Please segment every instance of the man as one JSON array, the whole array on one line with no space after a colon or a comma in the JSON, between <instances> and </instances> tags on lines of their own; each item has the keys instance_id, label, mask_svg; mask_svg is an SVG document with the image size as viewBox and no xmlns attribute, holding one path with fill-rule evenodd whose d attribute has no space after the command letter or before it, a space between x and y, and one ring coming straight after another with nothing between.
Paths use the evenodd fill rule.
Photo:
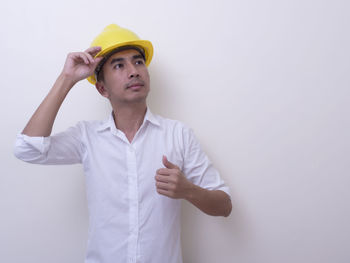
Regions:
<instances>
[{"instance_id":1,"label":"man","mask_svg":"<svg viewBox=\"0 0 350 263\"><path fill-rule=\"evenodd\" d=\"M150 89L150 80L147 67L152 59L153 49L151 42L139 39L133 32L115 25L108 25L85 52L70 53L67 57L63 70L45 99L38 108L16 141L15 155L24 161L41 164L64 164L83 163L86 180L87 197L89 213L89 238L87 248L86 263L144 262L175 263L182 262L180 238L180 211L181 199L185 199L209 215L226 216L230 214L232 207L228 189L200 147L191 130L181 123L152 114L147 106L146 99ZM99 93L110 101L113 111L106 121L83 121L63 132L51 136L52 127L57 113L63 101L70 90L77 82L86 78L95 85Z\"/></svg>"}]
</instances>

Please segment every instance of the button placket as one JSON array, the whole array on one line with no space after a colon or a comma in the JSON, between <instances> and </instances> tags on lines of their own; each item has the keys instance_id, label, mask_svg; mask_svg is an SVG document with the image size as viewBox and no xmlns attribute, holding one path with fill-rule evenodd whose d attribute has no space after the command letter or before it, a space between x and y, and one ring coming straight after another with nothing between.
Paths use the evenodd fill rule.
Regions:
<instances>
[{"instance_id":1,"label":"button placket","mask_svg":"<svg viewBox=\"0 0 350 263\"><path fill-rule=\"evenodd\" d=\"M135 259L137 251L138 233L139 229L138 214L139 207L138 206L138 189L137 170L136 153L133 145L129 144L127 147L127 166L128 170L129 196L129 221L130 223L129 228L130 238L129 249L129 253L130 259ZM131 261L134 262L136 261Z\"/></svg>"}]
</instances>

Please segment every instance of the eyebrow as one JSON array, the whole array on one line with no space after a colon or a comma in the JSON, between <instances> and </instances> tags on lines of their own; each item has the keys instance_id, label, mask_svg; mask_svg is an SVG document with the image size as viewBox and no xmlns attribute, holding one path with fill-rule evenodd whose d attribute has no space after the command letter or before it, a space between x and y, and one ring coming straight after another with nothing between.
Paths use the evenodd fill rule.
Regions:
<instances>
[{"instance_id":1,"label":"eyebrow","mask_svg":"<svg viewBox=\"0 0 350 263\"><path fill-rule=\"evenodd\" d=\"M115 58L111 60L110 64L113 65L111 64L118 62L123 61L126 59L124 58L120 57L122 58ZM133 57L132 55L132 60L141 59L145 60L144 59L142 55L134 55Z\"/></svg>"}]
</instances>

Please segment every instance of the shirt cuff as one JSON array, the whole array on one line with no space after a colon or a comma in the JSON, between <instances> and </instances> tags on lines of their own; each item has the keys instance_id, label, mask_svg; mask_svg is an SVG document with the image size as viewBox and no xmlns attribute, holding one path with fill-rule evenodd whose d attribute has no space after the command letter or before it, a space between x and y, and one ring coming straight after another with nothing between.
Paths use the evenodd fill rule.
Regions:
<instances>
[{"instance_id":1,"label":"shirt cuff","mask_svg":"<svg viewBox=\"0 0 350 263\"><path fill-rule=\"evenodd\" d=\"M24 134L19 134L17 135L16 146L21 146L28 145L34 148L40 152L42 154L48 151L48 150L50 146L50 137L48 137L28 136Z\"/></svg>"}]
</instances>

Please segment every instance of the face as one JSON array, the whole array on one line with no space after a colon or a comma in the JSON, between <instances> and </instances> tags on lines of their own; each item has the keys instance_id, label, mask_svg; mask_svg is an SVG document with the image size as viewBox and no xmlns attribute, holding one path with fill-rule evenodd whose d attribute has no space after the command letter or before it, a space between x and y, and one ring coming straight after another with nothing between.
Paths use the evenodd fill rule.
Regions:
<instances>
[{"instance_id":1,"label":"face","mask_svg":"<svg viewBox=\"0 0 350 263\"><path fill-rule=\"evenodd\" d=\"M148 71L143 58L138 51L131 49L115 53L106 61L102 68L104 79L96 83L96 87L100 93L102 95L110 100L113 105L140 103L145 103L148 94L150 89L150 80Z\"/></svg>"}]
</instances>

